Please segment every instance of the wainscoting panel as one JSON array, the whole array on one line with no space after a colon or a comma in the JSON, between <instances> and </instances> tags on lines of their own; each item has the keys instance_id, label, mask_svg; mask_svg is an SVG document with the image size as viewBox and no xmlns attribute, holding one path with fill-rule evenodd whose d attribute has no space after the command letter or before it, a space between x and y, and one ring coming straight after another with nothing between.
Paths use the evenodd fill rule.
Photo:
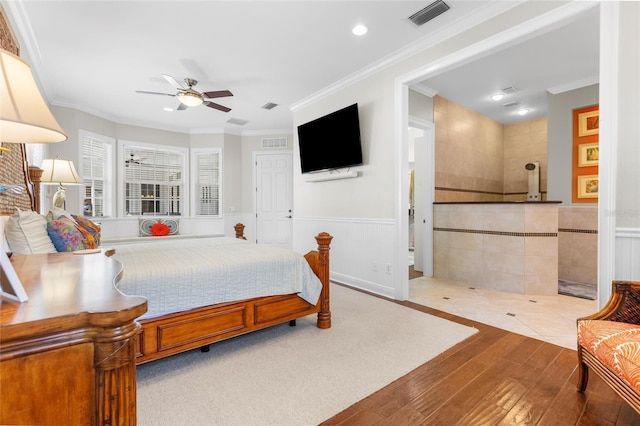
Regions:
<instances>
[{"instance_id":1,"label":"wainscoting panel","mask_svg":"<svg viewBox=\"0 0 640 426\"><path fill-rule=\"evenodd\" d=\"M628 228L618 228L616 231L616 251L615 278L622 280L631 280L640 281L640 229Z\"/></svg>"},{"instance_id":2,"label":"wainscoting panel","mask_svg":"<svg viewBox=\"0 0 640 426\"><path fill-rule=\"evenodd\" d=\"M399 282L393 278L399 273L408 274L408 247L407 251L407 267L399 271L394 271L394 233L395 221L380 219L302 218L294 218L294 232L293 249L304 254L315 247L315 241L314 236L321 232L329 232L333 237L330 254L330 267L332 280L390 297L395 297L394 282Z\"/></svg>"}]
</instances>

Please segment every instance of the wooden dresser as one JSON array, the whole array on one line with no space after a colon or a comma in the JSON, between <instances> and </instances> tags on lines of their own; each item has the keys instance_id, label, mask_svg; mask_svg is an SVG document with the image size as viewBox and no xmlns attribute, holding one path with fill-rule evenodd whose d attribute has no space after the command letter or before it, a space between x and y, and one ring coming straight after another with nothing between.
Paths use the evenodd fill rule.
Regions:
<instances>
[{"instance_id":1,"label":"wooden dresser","mask_svg":"<svg viewBox=\"0 0 640 426\"><path fill-rule=\"evenodd\" d=\"M147 310L146 298L125 296L113 286L122 274L122 265L117 261L100 253L76 255L69 252L43 255L13 256L11 261L30 299L24 303L2 301L0 313L0 424L55 425L136 425L135 339L140 325L135 320Z\"/></svg>"}]
</instances>

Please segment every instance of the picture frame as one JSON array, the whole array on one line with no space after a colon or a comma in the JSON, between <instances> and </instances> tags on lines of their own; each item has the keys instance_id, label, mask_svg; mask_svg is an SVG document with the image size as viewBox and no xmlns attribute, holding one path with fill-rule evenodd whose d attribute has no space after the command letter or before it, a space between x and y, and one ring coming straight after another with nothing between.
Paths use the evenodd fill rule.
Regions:
<instances>
[{"instance_id":1,"label":"picture frame","mask_svg":"<svg viewBox=\"0 0 640 426\"><path fill-rule=\"evenodd\" d=\"M596 143L587 143L578 145L578 167L584 167L597 166L599 162L599 145L596 141Z\"/></svg>"},{"instance_id":2,"label":"picture frame","mask_svg":"<svg viewBox=\"0 0 640 426\"><path fill-rule=\"evenodd\" d=\"M594 111L590 111L578 114L578 137L582 137L591 135L595 135L599 134L599 109Z\"/></svg>"},{"instance_id":3,"label":"picture frame","mask_svg":"<svg viewBox=\"0 0 640 426\"><path fill-rule=\"evenodd\" d=\"M4 251L0 251L0 284L2 297L11 300L19 302L25 302L28 300L28 296L14 269L8 256Z\"/></svg>"},{"instance_id":4,"label":"picture frame","mask_svg":"<svg viewBox=\"0 0 640 426\"><path fill-rule=\"evenodd\" d=\"M582 175L578 177L578 198L598 198L598 193L599 175Z\"/></svg>"}]
</instances>

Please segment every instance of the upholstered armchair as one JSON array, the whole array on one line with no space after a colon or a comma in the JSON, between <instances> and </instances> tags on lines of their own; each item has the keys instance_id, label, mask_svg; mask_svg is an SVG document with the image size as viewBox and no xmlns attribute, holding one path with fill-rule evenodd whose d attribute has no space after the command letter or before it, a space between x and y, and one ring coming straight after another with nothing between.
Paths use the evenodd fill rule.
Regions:
<instances>
[{"instance_id":1,"label":"upholstered armchair","mask_svg":"<svg viewBox=\"0 0 640 426\"><path fill-rule=\"evenodd\" d=\"M578 391L583 392L587 386L589 370L593 371L621 397L640 413L640 282L624 281L613 281L612 286L612 295L607 304L597 313L577 320L577 330L578 344L577 349L579 374Z\"/></svg>"}]
</instances>

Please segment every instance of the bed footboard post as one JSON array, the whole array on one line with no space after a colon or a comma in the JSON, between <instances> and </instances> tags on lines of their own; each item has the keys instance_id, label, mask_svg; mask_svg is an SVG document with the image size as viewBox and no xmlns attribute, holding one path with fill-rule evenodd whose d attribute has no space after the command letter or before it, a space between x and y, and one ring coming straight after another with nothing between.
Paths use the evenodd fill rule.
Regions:
<instances>
[{"instance_id":1,"label":"bed footboard post","mask_svg":"<svg viewBox=\"0 0 640 426\"><path fill-rule=\"evenodd\" d=\"M241 223L239 223L234 226L235 234L235 238L240 239L246 240L246 238L244 235L244 230L245 226Z\"/></svg>"},{"instance_id":2,"label":"bed footboard post","mask_svg":"<svg viewBox=\"0 0 640 426\"><path fill-rule=\"evenodd\" d=\"M318 259L319 263L319 278L323 286L320 298L320 310L318 313L317 327L322 329L331 328L330 295L330 271L329 256L330 244L333 237L329 233L322 232L315 237L318 244L318 249L319 255Z\"/></svg>"}]
</instances>

